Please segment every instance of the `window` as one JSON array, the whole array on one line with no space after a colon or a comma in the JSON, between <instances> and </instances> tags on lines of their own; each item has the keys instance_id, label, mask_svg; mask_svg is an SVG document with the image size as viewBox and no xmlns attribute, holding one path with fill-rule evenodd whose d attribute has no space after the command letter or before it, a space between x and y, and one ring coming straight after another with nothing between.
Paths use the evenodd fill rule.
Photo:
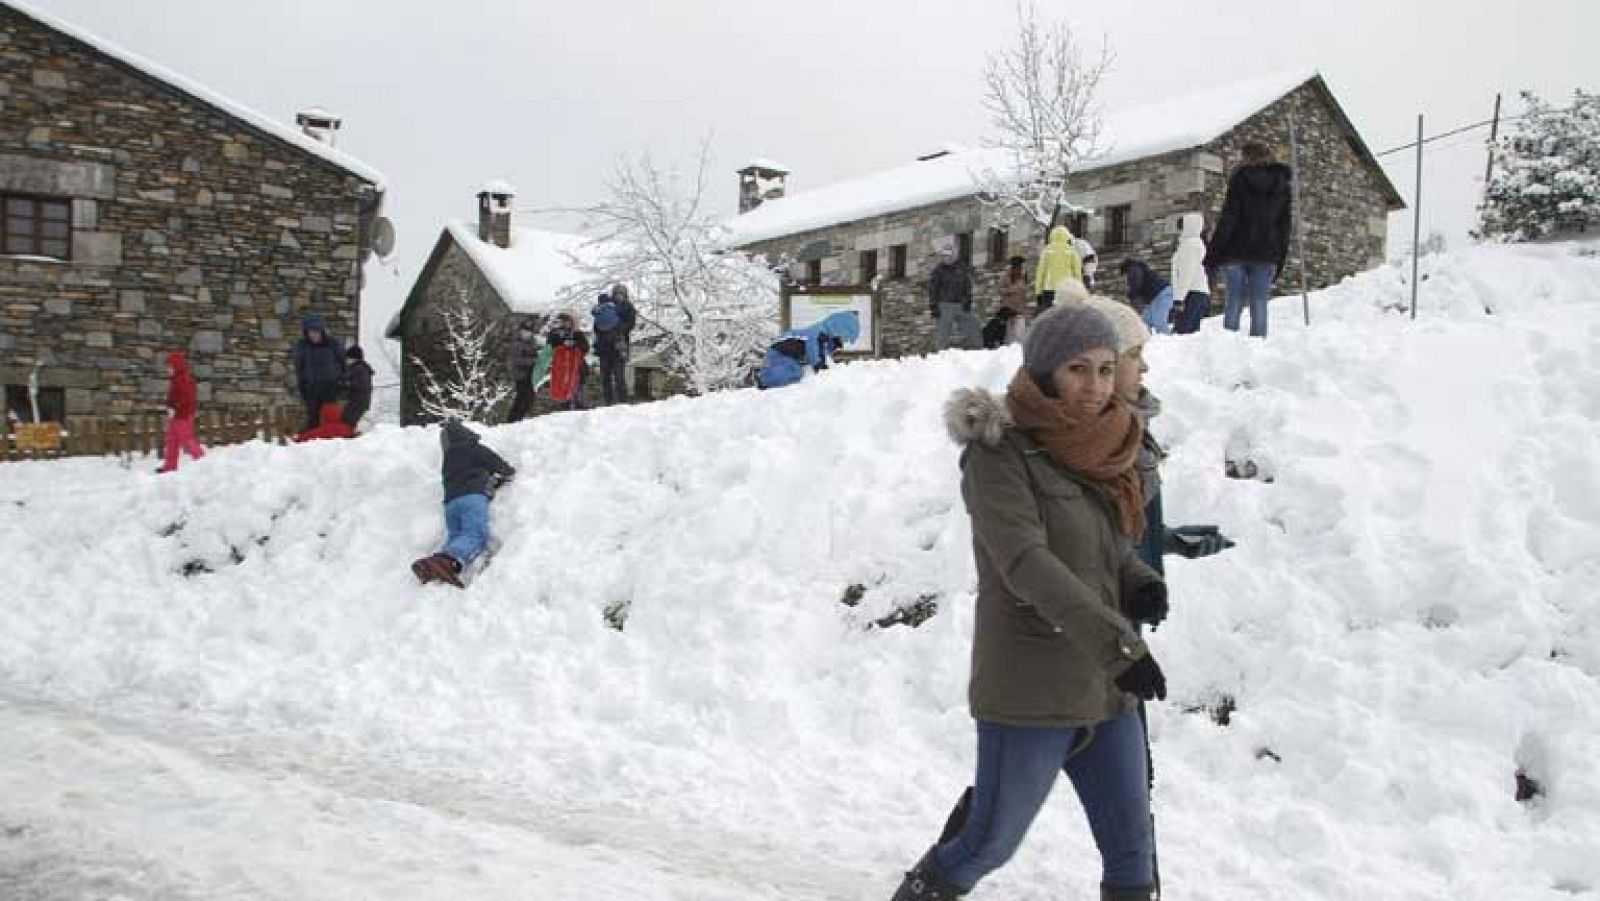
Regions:
<instances>
[{"instance_id":1,"label":"window","mask_svg":"<svg viewBox=\"0 0 1600 901\"><path fill-rule=\"evenodd\" d=\"M806 261L805 278L806 283L816 285L821 283L822 279L820 258Z\"/></svg>"},{"instance_id":2,"label":"window","mask_svg":"<svg viewBox=\"0 0 1600 901\"><path fill-rule=\"evenodd\" d=\"M1064 222L1075 237L1088 239L1089 221L1089 214L1085 212L1069 213Z\"/></svg>"},{"instance_id":3,"label":"window","mask_svg":"<svg viewBox=\"0 0 1600 901\"><path fill-rule=\"evenodd\" d=\"M863 284L870 283L876 276L878 272L878 253L876 249L861 251L859 257L859 282Z\"/></svg>"},{"instance_id":4,"label":"window","mask_svg":"<svg viewBox=\"0 0 1600 901\"><path fill-rule=\"evenodd\" d=\"M1121 247L1130 243L1129 224L1131 209L1130 205L1111 206L1107 211L1107 226L1104 244L1109 247Z\"/></svg>"},{"instance_id":5,"label":"window","mask_svg":"<svg viewBox=\"0 0 1600 901\"><path fill-rule=\"evenodd\" d=\"M904 279L907 275L907 244L898 244L889 247L889 266L888 277L896 279Z\"/></svg>"},{"instance_id":6,"label":"window","mask_svg":"<svg viewBox=\"0 0 1600 901\"><path fill-rule=\"evenodd\" d=\"M957 257L958 261L964 265L970 265L973 257L973 236L971 232L955 234Z\"/></svg>"},{"instance_id":7,"label":"window","mask_svg":"<svg viewBox=\"0 0 1600 901\"><path fill-rule=\"evenodd\" d=\"M0 242L0 250L3 254L45 256L65 260L70 258L71 236L71 206L69 200L62 198L45 198L3 194L3 216L0 220L3 238Z\"/></svg>"},{"instance_id":8,"label":"window","mask_svg":"<svg viewBox=\"0 0 1600 901\"><path fill-rule=\"evenodd\" d=\"M1008 254L1008 234L1005 229L993 228L989 230L988 239L987 260L989 268L1000 268L1005 265Z\"/></svg>"},{"instance_id":9,"label":"window","mask_svg":"<svg viewBox=\"0 0 1600 901\"><path fill-rule=\"evenodd\" d=\"M64 388L40 386L38 390L38 402L39 422L65 422L65 405ZM34 418L27 385L6 385L5 391L6 418L26 423L34 422Z\"/></svg>"}]
</instances>

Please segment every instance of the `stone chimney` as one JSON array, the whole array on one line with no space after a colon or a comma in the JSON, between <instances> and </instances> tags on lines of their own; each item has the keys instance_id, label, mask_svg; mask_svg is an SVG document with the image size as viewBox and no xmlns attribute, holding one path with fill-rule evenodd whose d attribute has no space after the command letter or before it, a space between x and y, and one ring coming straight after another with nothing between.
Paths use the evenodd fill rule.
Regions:
<instances>
[{"instance_id":1,"label":"stone chimney","mask_svg":"<svg viewBox=\"0 0 1600 901\"><path fill-rule=\"evenodd\" d=\"M323 109L314 107L296 114L296 122L304 134L314 139L331 146L335 146L337 133L342 124L342 117Z\"/></svg>"},{"instance_id":2,"label":"stone chimney","mask_svg":"<svg viewBox=\"0 0 1600 901\"><path fill-rule=\"evenodd\" d=\"M485 184L477 195L479 216L478 236L482 241L509 249L511 242L511 214L515 189L506 182L496 180Z\"/></svg>"},{"instance_id":3,"label":"stone chimney","mask_svg":"<svg viewBox=\"0 0 1600 901\"><path fill-rule=\"evenodd\" d=\"M754 160L738 171L740 188L739 212L742 214L754 209L767 200L780 198L785 195L786 179L791 171L780 164L767 160Z\"/></svg>"}]
</instances>

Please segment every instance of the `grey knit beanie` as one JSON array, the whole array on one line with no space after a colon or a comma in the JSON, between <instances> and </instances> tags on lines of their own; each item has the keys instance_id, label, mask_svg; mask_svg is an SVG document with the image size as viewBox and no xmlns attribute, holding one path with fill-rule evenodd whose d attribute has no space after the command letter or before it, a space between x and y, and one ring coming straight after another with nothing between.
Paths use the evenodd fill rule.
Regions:
<instances>
[{"instance_id":1,"label":"grey knit beanie","mask_svg":"<svg viewBox=\"0 0 1600 901\"><path fill-rule=\"evenodd\" d=\"M1050 308L1029 325L1023 344L1023 367L1036 382L1047 382L1057 368L1085 351L1096 348L1106 348L1115 355L1121 353L1117 332L1112 322L1102 313L1084 304L1068 304Z\"/></svg>"}]
</instances>

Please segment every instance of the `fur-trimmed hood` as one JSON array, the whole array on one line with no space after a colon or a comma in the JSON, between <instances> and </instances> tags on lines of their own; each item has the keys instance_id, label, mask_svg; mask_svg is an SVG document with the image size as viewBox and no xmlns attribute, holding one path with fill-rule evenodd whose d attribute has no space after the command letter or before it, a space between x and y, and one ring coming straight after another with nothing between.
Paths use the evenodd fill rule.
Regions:
<instances>
[{"instance_id":1,"label":"fur-trimmed hood","mask_svg":"<svg viewBox=\"0 0 1600 901\"><path fill-rule=\"evenodd\" d=\"M953 441L964 446L980 443L989 447L998 447L1005 429L1013 423L1003 396L978 388L963 388L954 392L946 403L944 413L947 430Z\"/></svg>"}]
</instances>

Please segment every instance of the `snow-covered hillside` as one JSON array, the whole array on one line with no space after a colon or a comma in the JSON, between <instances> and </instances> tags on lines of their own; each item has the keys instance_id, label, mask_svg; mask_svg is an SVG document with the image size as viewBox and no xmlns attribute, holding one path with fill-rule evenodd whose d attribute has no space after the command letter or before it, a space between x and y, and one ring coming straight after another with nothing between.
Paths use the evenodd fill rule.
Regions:
<instances>
[{"instance_id":1,"label":"snow-covered hillside","mask_svg":"<svg viewBox=\"0 0 1600 901\"><path fill-rule=\"evenodd\" d=\"M846 366L797 387L543 418L485 434L522 473L492 508L499 553L468 591L417 587L406 565L440 540L437 431L387 429L349 443L221 449L172 477L102 459L0 466L0 897L39 899L881 899L931 840L973 766L965 686L974 576L953 447L942 433L939 404L958 385L1002 386L1019 359L1013 349ZM1174 693L1152 709L1162 872L1172 898L1479 899L1600 897L1600 428L1600 260L1564 246L1475 249L1428 259L1418 321L1401 315L1409 269L1382 269L1312 297L1314 328L1299 325L1299 299L1279 299L1266 343L1220 331L1153 342L1151 384L1162 397L1169 522L1217 522L1239 545L1219 558L1169 562L1174 617L1151 639ZM1053 796L1016 860L973 893L973 899L1094 898L1099 864L1070 791ZM932 597L940 610L921 627L869 627L893 610ZM1228 451L1250 454L1273 481L1224 479ZM1519 766L1544 790L1526 804L1514 799Z\"/></svg>"}]
</instances>

